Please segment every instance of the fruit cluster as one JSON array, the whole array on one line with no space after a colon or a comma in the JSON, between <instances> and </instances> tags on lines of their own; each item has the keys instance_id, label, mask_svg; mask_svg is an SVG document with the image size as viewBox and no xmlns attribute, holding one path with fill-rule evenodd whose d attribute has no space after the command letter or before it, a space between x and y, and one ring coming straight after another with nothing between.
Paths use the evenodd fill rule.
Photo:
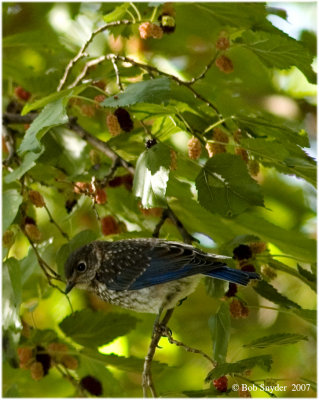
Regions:
<instances>
[{"instance_id":1,"label":"fruit cluster","mask_svg":"<svg viewBox=\"0 0 319 400\"><path fill-rule=\"evenodd\" d=\"M130 132L133 128L134 125L130 115L128 111L121 107L118 107L114 112L113 114L109 114L106 119L106 123L109 131L112 136L116 136L120 134L122 130L126 132Z\"/></svg>"},{"instance_id":2,"label":"fruit cluster","mask_svg":"<svg viewBox=\"0 0 319 400\"><path fill-rule=\"evenodd\" d=\"M141 39L145 39L144 40L149 38L160 39L163 37L163 29L159 25L149 22L143 22L139 27L139 31Z\"/></svg>"},{"instance_id":3,"label":"fruit cluster","mask_svg":"<svg viewBox=\"0 0 319 400\"><path fill-rule=\"evenodd\" d=\"M30 370L32 379L39 380L49 373L49 369L59 364L70 370L76 370L78 367L78 360L68 353L69 349L65 344L56 342L48 344L47 348L39 345L35 347L19 347L17 350L19 362L19 367L21 368Z\"/></svg>"}]
</instances>

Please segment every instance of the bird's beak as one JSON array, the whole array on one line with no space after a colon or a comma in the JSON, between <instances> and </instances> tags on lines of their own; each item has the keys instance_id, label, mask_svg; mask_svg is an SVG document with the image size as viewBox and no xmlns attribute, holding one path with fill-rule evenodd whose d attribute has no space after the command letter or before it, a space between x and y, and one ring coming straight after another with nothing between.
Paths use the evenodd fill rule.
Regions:
<instances>
[{"instance_id":1,"label":"bird's beak","mask_svg":"<svg viewBox=\"0 0 319 400\"><path fill-rule=\"evenodd\" d=\"M75 282L70 281L68 282L67 283L67 287L66 285L65 292L63 293L68 294L70 292L75 285Z\"/></svg>"}]
</instances>

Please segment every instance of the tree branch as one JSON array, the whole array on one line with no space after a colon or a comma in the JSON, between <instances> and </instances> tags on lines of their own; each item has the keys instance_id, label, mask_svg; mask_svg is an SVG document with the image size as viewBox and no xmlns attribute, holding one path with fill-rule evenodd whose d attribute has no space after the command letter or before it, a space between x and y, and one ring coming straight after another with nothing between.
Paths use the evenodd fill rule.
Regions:
<instances>
[{"instance_id":1,"label":"tree branch","mask_svg":"<svg viewBox=\"0 0 319 400\"><path fill-rule=\"evenodd\" d=\"M112 27L123 25L128 25L133 23L132 21L128 20L121 20L119 21L114 21L106 24L100 27L91 33L90 37L89 38L82 46L76 56L72 59L70 61L67 65L63 75L61 79L57 88L58 93L61 89L62 89L66 81L71 70L77 61L82 58L86 56L85 51L88 47L95 37L95 36L104 31L107 30Z\"/></svg>"},{"instance_id":2,"label":"tree branch","mask_svg":"<svg viewBox=\"0 0 319 400\"><path fill-rule=\"evenodd\" d=\"M162 336L163 329L167 324L173 313L174 309L169 309L160 323L158 323L156 318L152 338L147 355L145 358L143 373L142 377L143 397L147 397L147 389L151 390L152 397L158 397L156 392L152 378L151 369L151 365L159 342Z\"/></svg>"},{"instance_id":3,"label":"tree branch","mask_svg":"<svg viewBox=\"0 0 319 400\"><path fill-rule=\"evenodd\" d=\"M81 138L89 143L108 157L114 162L116 161L118 163L126 169L132 174L135 172L134 167L128 162L123 159L114 151L109 147L107 143L97 138L89 133L79 125L77 123L75 117L69 117L69 128L77 134Z\"/></svg>"}]
</instances>

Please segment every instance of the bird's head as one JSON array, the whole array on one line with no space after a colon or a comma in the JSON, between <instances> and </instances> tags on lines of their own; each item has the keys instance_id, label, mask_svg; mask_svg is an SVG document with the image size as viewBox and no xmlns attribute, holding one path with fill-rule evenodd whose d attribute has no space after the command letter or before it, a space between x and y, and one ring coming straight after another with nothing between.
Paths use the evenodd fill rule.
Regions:
<instances>
[{"instance_id":1,"label":"bird's head","mask_svg":"<svg viewBox=\"0 0 319 400\"><path fill-rule=\"evenodd\" d=\"M88 289L92 281L95 277L97 271L99 267L99 249L97 249L95 243L93 242L82 247L71 253L66 262L65 267L65 274L67 281L67 285L65 291L66 294L70 292L75 285L84 289Z\"/></svg>"}]
</instances>

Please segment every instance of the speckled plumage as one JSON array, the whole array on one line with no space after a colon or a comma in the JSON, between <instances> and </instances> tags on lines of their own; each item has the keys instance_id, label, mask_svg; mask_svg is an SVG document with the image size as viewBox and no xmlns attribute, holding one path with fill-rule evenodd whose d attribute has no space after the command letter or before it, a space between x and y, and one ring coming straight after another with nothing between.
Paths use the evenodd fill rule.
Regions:
<instances>
[{"instance_id":1,"label":"speckled plumage","mask_svg":"<svg viewBox=\"0 0 319 400\"><path fill-rule=\"evenodd\" d=\"M225 261L227 257L205 253L190 245L157 239L131 239L112 242L96 241L82 247L71 254L65 266L65 272L68 283L66 292L70 291L74 286L94 292L102 299L110 303L126 308L141 312L157 313L161 310L172 308L181 300L194 291L202 274L246 285L250 279L258 279L258 274L245 272L232 269L226 266Z\"/></svg>"}]
</instances>

